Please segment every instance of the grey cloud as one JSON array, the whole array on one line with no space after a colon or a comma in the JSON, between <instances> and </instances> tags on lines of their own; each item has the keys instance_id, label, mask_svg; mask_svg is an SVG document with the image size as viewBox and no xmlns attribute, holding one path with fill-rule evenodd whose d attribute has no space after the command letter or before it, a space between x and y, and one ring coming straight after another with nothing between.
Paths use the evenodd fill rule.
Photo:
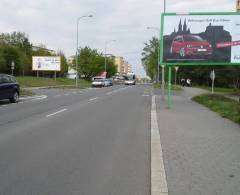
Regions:
<instances>
[{"instance_id":1,"label":"grey cloud","mask_svg":"<svg viewBox=\"0 0 240 195\"><path fill-rule=\"evenodd\" d=\"M85 18L80 21L79 32L79 42L81 47L88 45L103 51L105 41L111 39L115 39L118 41L109 46L109 52L118 55L123 55L128 61L134 65L134 69L137 73L144 74L141 64L141 50L144 46L144 42L146 42L153 36L158 36L158 32L146 30L146 26L160 26L160 15L163 9L163 0L153 0L149 1L143 0L123 0L119 1L113 0L50 0L40 0L36 1L28 0L1 0L0 15L1 19L0 24L0 32L6 32L12 30L18 30L26 32L30 36L30 40L35 44L42 43L55 50L62 49L67 55L71 55L75 52L76 38L76 20L80 15L93 14L95 18ZM180 11L184 12L189 11L230 11L234 10L235 0L204 0L200 1L190 0L167 0L167 10L173 12Z\"/></svg>"}]
</instances>

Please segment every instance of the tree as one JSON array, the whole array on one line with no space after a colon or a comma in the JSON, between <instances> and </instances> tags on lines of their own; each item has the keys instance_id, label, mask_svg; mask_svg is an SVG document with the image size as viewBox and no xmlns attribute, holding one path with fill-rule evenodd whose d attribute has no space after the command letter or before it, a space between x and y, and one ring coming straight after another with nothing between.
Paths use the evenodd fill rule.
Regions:
<instances>
[{"instance_id":1,"label":"tree","mask_svg":"<svg viewBox=\"0 0 240 195\"><path fill-rule=\"evenodd\" d=\"M154 37L147 43L145 43L145 47L143 48L142 57L142 63L145 70L148 76L153 80L156 76L158 61L158 57L159 41L160 40L155 37Z\"/></svg>"},{"instance_id":2,"label":"tree","mask_svg":"<svg viewBox=\"0 0 240 195\"><path fill-rule=\"evenodd\" d=\"M60 75L63 75L68 72L68 66L69 66L67 62L67 60L63 52L61 51L62 50L58 51L57 55L60 56L61 60L61 68Z\"/></svg>"},{"instance_id":3,"label":"tree","mask_svg":"<svg viewBox=\"0 0 240 195\"><path fill-rule=\"evenodd\" d=\"M91 49L90 47L86 47L81 49L80 50L80 54L78 57L78 70L81 75L84 75L87 80L89 80L93 77L104 71L104 66L105 60L104 56L95 49ZM109 77L114 75L116 72L116 68L114 65L113 60L112 60L109 58L107 58L107 72Z\"/></svg>"},{"instance_id":4,"label":"tree","mask_svg":"<svg viewBox=\"0 0 240 195\"><path fill-rule=\"evenodd\" d=\"M26 34L25 33L17 32L13 32L12 34L6 33L4 33L0 34L0 70L1 72L10 73L11 71L11 66L12 60L15 64L15 71L14 69L15 74L19 74L23 71L30 71L31 69L31 53L32 47Z\"/></svg>"}]
</instances>

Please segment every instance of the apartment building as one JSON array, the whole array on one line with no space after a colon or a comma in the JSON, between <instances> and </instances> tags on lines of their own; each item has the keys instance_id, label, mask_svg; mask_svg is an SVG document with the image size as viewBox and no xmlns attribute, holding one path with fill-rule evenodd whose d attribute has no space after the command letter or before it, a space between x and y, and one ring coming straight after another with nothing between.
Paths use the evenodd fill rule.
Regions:
<instances>
[{"instance_id":1,"label":"apartment building","mask_svg":"<svg viewBox=\"0 0 240 195\"><path fill-rule=\"evenodd\" d=\"M240 12L240 0L236 0L236 11L239 12Z\"/></svg>"},{"instance_id":2,"label":"apartment building","mask_svg":"<svg viewBox=\"0 0 240 195\"><path fill-rule=\"evenodd\" d=\"M115 65L117 68L117 72L120 74L124 74L131 73L132 71L132 65L130 65L126 60L125 61L123 57L118 56L114 58Z\"/></svg>"}]
</instances>

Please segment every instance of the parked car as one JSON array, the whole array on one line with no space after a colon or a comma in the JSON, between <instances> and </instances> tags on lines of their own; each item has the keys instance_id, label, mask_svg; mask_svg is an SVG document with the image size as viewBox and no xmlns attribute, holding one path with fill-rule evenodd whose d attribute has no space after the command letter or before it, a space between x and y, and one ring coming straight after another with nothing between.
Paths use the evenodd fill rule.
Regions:
<instances>
[{"instance_id":1,"label":"parked car","mask_svg":"<svg viewBox=\"0 0 240 195\"><path fill-rule=\"evenodd\" d=\"M104 87L105 85L105 80L101 78L97 79L96 77L95 79L93 79L92 83L92 87Z\"/></svg>"},{"instance_id":2,"label":"parked car","mask_svg":"<svg viewBox=\"0 0 240 195\"><path fill-rule=\"evenodd\" d=\"M183 57L190 56L188 57L195 56L207 56L211 55L213 51L212 46L208 41L204 40L199 36L198 35L194 35L188 34L190 35L179 35L174 38L171 45L170 50L170 54L175 55L180 55L178 56Z\"/></svg>"},{"instance_id":3,"label":"parked car","mask_svg":"<svg viewBox=\"0 0 240 195\"><path fill-rule=\"evenodd\" d=\"M9 99L11 103L15 103L19 101L20 87L18 83L15 78L15 77L5 74L0 74L0 100Z\"/></svg>"}]
</instances>

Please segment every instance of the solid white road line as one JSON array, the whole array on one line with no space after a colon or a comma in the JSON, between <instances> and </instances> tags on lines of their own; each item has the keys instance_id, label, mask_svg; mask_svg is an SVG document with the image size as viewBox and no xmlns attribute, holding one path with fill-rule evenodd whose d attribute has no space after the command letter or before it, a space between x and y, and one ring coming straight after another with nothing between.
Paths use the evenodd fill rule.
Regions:
<instances>
[{"instance_id":1,"label":"solid white road line","mask_svg":"<svg viewBox=\"0 0 240 195\"><path fill-rule=\"evenodd\" d=\"M63 112L67 110L68 109L63 109L61 110L56 112L45 116L47 117L47 118L55 115Z\"/></svg>"},{"instance_id":2,"label":"solid white road line","mask_svg":"<svg viewBox=\"0 0 240 195\"><path fill-rule=\"evenodd\" d=\"M160 140L160 136L158 124L157 120L157 116L156 105L155 96L152 96L152 100L151 117L151 195L168 195L168 188L166 179L166 175L164 165L163 159L162 148Z\"/></svg>"},{"instance_id":3,"label":"solid white road line","mask_svg":"<svg viewBox=\"0 0 240 195\"><path fill-rule=\"evenodd\" d=\"M33 96L23 97L19 98L19 100L23 100L36 99L44 99L48 97L45 95L41 95L39 96Z\"/></svg>"}]
</instances>

